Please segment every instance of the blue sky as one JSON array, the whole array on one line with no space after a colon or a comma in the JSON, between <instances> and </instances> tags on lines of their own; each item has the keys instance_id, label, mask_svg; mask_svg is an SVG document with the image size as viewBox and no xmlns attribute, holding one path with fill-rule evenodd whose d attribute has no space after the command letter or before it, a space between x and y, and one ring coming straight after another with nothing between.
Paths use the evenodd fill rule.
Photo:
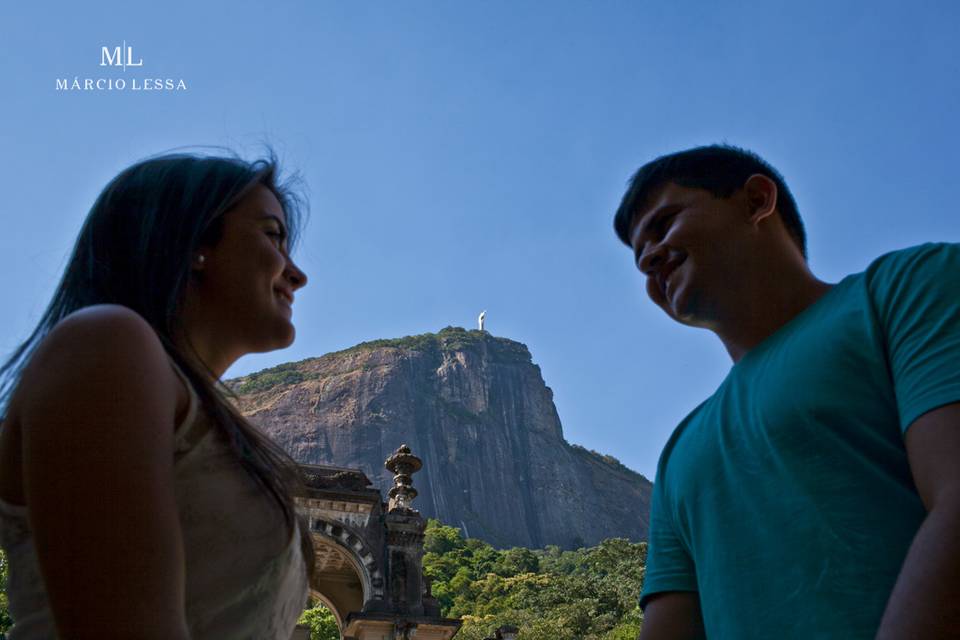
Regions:
<instances>
[{"instance_id":1,"label":"blue sky","mask_svg":"<svg viewBox=\"0 0 960 640\"><path fill-rule=\"evenodd\" d=\"M661 449L677 421L717 387L731 364L720 343L708 332L674 325L647 300L630 255L612 233L612 216L631 171L655 155L699 144L726 141L756 150L785 175L807 224L811 267L822 278L834 282L885 252L929 240L960 240L954 193L960 87L960 6L955 3L699 2L327 2L96 3L95 8L47 3L5 3L0 11L0 167L4 188L0 242L0 352L9 353L33 328L51 295L84 217L100 188L118 171L144 156L183 145L225 145L253 157L268 141L308 184L312 218L295 257L311 279L294 306L298 340L285 351L243 357L226 373L229 377L347 347L360 341L434 331L450 324L472 328L484 308L490 332L527 343L552 390L568 440L612 455L651 478ZM184 78L187 91L57 92L56 78ZM101 46L130 43L143 68L105 71L99 66Z\"/></svg>"}]
</instances>

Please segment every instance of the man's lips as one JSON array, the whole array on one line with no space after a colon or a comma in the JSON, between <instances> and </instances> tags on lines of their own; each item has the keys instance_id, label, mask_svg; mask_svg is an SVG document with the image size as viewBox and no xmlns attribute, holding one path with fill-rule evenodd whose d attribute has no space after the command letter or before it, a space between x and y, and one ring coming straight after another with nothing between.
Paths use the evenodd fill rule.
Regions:
<instances>
[{"instance_id":1,"label":"man's lips","mask_svg":"<svg viewBox=\"0 0 960 640\"><path fill-rule=\"evenodd\" d=\"M657 280L658 286L664 299L667 299L667 289L669 278L678 267L685 261L685 257L668 261L658 273L657 276Z\"/></svg>"}]
</instances>

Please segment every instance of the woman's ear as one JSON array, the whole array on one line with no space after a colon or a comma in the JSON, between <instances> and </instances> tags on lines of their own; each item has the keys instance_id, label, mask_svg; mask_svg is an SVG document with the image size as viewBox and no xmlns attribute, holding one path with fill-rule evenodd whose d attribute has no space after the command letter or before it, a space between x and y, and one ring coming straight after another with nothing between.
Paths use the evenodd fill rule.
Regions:
<instances>
[{"instance_id":1,"label":"woman's ear","mask_svg":"<svg viewBox=\"0 0 960 640\"><path fill-rule=\"evenodd\" d=\"M773 180L762 174L753 174L746 181L743 188L746 199L750 209L750 221L755 224L768 217L776 210L778 191L777 187Z\"/></svg>"}]
</instances>

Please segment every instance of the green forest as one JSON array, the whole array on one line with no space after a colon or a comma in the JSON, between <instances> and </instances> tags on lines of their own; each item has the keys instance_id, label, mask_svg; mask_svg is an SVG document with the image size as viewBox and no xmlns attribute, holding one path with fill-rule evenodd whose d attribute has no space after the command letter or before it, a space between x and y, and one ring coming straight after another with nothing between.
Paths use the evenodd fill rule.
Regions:
<instances>
[{"instance_id":1,"label":"green forest","mask_svg":"<svg viewBox=\"0 0 960 640\"><path fill-rule=\"evenodd\" d=\"M440 602L443 616L463 619L463 625L455 640L481 640L489 636L500 626L508 624L520 627L519 640L636 640L643 618L637 603L644 575L647 545L618 538L608 539L594 547L565 551L555 546L534 550L519 547L500 551L479 539L464 539L459 529L430 520L426 531L424 571L432 583L432 593ZM300 622L310 626L313 640L339 640L339 633L332 614L319 605L304 612ZM7 563L0 550L0 640L11 623L7 609L6 591Z\"/></svg>"},{"instance_id":2,"label":"green forest","mask_svg":"<svg viewBox=\"0 0 960 640\"><path fill-rule=\"evenodd\" d=\"M519 640L637 640L642 620L638 600L644 575L647 545L618 538L607 539L595 547L564 551L554 545L537 551L519 547L499 551L481 540L463 538L459 529L429 520L425 541L424 572L432 580L432 593L440 602L443 616L463 619L463 626L454 640L480 640L492 635L498 627L508 624L520 627ZM339 636L332 614L319 606L306 612L300 622L311 626L313 640L338 640Z\"/></svg>"}]
</instances>

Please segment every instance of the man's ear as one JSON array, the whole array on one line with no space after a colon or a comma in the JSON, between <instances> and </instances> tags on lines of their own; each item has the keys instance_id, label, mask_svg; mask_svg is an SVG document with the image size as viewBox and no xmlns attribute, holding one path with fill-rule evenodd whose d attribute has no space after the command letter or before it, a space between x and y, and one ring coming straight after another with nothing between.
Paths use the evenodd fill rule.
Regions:
<instances>
[{"instance_id":1,"label":"man's ear","mask_svg":"<svg viewBox=\"0 0 960 640\"><path fill-rule=\"evenodd\" d=\"M762 174L752 174L744 184L743 189L750 211L750 221L755 224L768 217L776 210L778 191L776 184L768 177Z\"/></svg>"}]
</instances>

